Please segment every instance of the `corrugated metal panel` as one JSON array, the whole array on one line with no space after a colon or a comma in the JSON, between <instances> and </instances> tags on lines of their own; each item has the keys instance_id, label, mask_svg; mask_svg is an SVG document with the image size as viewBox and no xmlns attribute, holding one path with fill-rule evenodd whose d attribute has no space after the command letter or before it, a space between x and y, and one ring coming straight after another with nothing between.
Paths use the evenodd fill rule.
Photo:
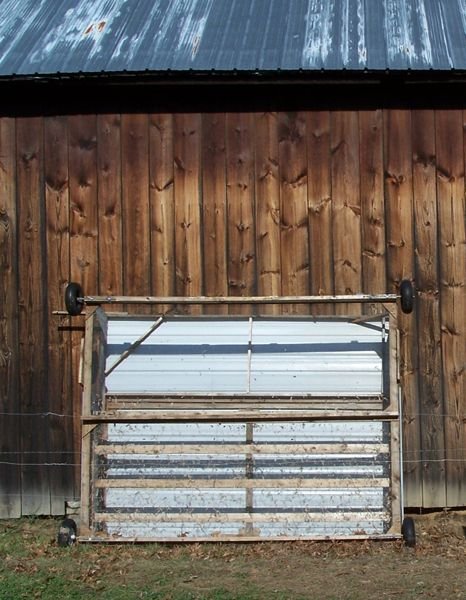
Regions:
<instances>
[{"instance_id":1,"label":"corrugated metal panel","mask_svg":"<svg viewBox=\"0 0 466 600\"><path fill-rule=\"evenodd\" d=\"M162 71L264 71L394 69L466 69L466 0L158 0L0 0L0 76L39 74Z\"/></svg>"},{"instance_id":2,"label":"corrugated metal panel","mask_svg":"<svg viewBox=\"0 0 466 600\"><path fill-rule=\"evenodd\" d=\"M390 390L390 404L384 403L381 391L394 373L394 339L386 316L379 315L355 321L348 317L188 317L106 316L99 307L87 320L85 346L85 381L83 419L89 428L83 438L82 539L120 540L247 540L400 535L398 452L392 453L399 439L398 413L392 399L397 390ZM102 381L103 362L113 371ZM106 387L101 403L91 401Z\"/></svg>"},{"instance_id":3,"label":"corrugated metal panel","mask_svg":"<svg viewBox=\"0 0 466 600\"><path fill-rule=\"evenodd\" d=\"M383 318L360 324L341 320L284 319L220 319L210 320L168 319L107 377L106 384L109 394L138 393L234 393L246 396L252 394L316 394L329 396L348 395L379 395L384 393L387 379L383 369L383 357L386 352L387 341ZM110 318L108 328L108 370L126 349L149 330L153 322L148 319Z\"/></svg>"},{"instance_id":4,"label":"corrugated metal panel","mask_svg":"<svg viewBox=\"0 0 466 600\"><path fill-rule=\"evenodd\" d=\"M300 422L241 424L210 423L118 424L109 425L107 436L101 430L95 437L104 437L97 446L99 477L95 484L95 528L108 536L121 538L188 539L192 538L219 539L223 536L255 538L384 535L390 529L391 520L389 439L390 423L343 421L331 423L304 423ZM138 443L144 452L137 452Z\"/></svg>"}]
</instances>

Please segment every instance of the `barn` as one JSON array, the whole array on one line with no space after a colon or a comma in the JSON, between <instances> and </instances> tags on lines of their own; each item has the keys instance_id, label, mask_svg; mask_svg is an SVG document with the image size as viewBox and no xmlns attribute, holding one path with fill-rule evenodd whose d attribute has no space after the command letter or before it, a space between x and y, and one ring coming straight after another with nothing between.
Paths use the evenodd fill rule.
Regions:
<instances>
[{"instance_id":1,"label":"barn","mask_svg":"<svg viewBox=\"0 0 466 600\"><path fill-rule=\"evenodd\" d=\"M86 293L103 295L214 296L368 294L394 292L402 279L412 280L416 290L416 311L400 319L405 506L422 509L466 506L466 234L465 183L466 137L466 5L464 0L65 0L0 0L0 517L63 514L66 499L79 497L81 425L80 351L85 319L64 314L64 292L69 281L79 281ZM255 307L260 314L353 314L359 307L320 304ZM226 307L161 307L163 311L225 313ZM131 310L149 313L153 308L139 306Z\"/></svg>"}]
</instances>

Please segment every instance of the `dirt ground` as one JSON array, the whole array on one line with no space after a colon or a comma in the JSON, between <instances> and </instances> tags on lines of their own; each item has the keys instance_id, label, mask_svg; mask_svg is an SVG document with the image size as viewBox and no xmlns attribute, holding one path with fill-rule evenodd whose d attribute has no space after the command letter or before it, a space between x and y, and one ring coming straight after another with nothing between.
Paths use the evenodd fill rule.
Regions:
<instances>
[{"instance_id":1,"label":"dirt ground","mask_svg":"<svg viewBox=\"0 0 466 600\"><path fill-rule=\"evenodd\" d=\"M171 545L143 544L99 545L79 544L69 548L59 548L55 541L58 523L55 519L24 519L17 521L0 521L0 599L35 598L106 598L116 600L121 598L238 600L245 599L331 599L340 600L392 598L407 598L466 599L466 511L414 516L416 522L417 546L409 549L401 541L306 542L246 544L183 544Z\"/></svg>"}]
</instances>

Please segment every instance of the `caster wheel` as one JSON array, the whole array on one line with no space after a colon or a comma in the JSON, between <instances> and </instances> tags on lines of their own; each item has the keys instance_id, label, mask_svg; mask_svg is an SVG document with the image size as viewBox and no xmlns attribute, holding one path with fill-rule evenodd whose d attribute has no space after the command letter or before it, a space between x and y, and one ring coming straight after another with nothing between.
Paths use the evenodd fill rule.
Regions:
<instances>
[{"instance_id":1,"label":"caster wheel","mask_svg":"<svg viewBox=\"0 0 466 600\"><path fill-rule=\"evenodd\" d=\"M407 280L401 280L399 291L400 295L400 302L402 311L407 314L411 313L413 309L414 305L414 289L411 281Z\"/></svg>"},{"instance_id":2,"label":"caster wheel","mask_svg":"<svg viewBox=\"0 0 466 600\"><path fill-rule=\"evenodd\" d=\"M67 285L65 292L65 305L68 312L71 316L75 316L79 315L82 311L84 307L84 303L77 298L83 298L83 291L81 286L77 283L72 282Z\"/></svg>"},{"instance_id":3,"label":"caster wheel","mask_svg":"<svg viewBox=\"0 0 466 600\"><path fill-rule=\"evenodd\" d=\"M402 524L402 533L405 544L409 547L415 547L416 543L415 527L414 520L410 517L405 517Z\"/></svg>"},{"instance_id":4,"label":"caster wheel","mask_svg":"<svg viewBox=\"0 0 466 600\"><path fill-rule=\"evenodd\" d=\"M72 545L75 543L77 535L77 527L75 521L69 518L65 518L61 523L58 531L57 540L58 546L63 547L67 547Z\"/></svg>"}]
</instances>

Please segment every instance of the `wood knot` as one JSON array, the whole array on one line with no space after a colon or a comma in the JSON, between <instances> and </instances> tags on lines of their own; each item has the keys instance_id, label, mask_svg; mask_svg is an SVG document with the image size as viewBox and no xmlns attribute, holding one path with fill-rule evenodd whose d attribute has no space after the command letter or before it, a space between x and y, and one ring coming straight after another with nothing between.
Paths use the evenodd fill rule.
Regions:
<instances>
[{"instance_id":1,"label":"wood knot","mask_svg":"<svg viewBox=\"0 0 466 600\"><path fill-rule=\"evenodd\" d=\"M82 257L78 257L80 258L77 258L77 263L80 269L83 270L84 270L89 267L91 263L87 260Z\"/></svg>"},{"instance_id":2,"label":"wood knot","mask_svg":"<svg viewBox=\"0 0 466 600\"><path fill-rule=\"evenodd\" d=\"M87 179L82 178L80 179L79 180L78 185L80 189L86 189L91 187L92 183Z\"/></svg>"},{"instance_id":3,"label":"wood knot","mask_svg":"<svg viewBox=\"0 0 466 600\"><path fill-rule=\"evenodd\" d=\"M4 207L0 207L0 223L2 226L4 230L8 230L10 227L11 222L7 211Z\"/></svg>"},{"instance_id":4,"label":"wood knot","mask_svg":"<svg viewBox=\"0 0 466 600\"><path fill-rule=\"evenodd\" d=\"M33 151L29 152L26 152L22 154L21 159L23 163L27 165L28 164L32 161L37 158L37 153Z\"/></svg>"},{"instance_id":5,"label":"wood knot","mask_svg":"<svg viewBox=\"0 0 466 600\"><path fill-rule=\"evenodd\" d=\"M78 143L79 149L86 151L91 151L95 149L97 144L96 137L91 137L93 138L83 139L79 139L79 145Z\"/></svg>"},{"instance_id":6,"label":"wood knot","mask_svg":"<svg viewBox=\"0 0 466 600\"><path fill-rule=\"evenodd\" d=\"M250 262L250 261L254 259L254 254L250 253L244 253L242 252L240 256L240 261L242 264L246 264Z\"/></svg>"},{"instance_id":7,"label":"wood knot","mask_svg":"<svg viewBox=\"0 0 466 600\"><path fill-rule=\"evenodd\" d=\"M394 185L398 187L402 185L402 184L406 182L406 178L405 176L401 174L397 174L386 172L385 175L386 182L390 184Z\"/></svg>"}]
</instances>

